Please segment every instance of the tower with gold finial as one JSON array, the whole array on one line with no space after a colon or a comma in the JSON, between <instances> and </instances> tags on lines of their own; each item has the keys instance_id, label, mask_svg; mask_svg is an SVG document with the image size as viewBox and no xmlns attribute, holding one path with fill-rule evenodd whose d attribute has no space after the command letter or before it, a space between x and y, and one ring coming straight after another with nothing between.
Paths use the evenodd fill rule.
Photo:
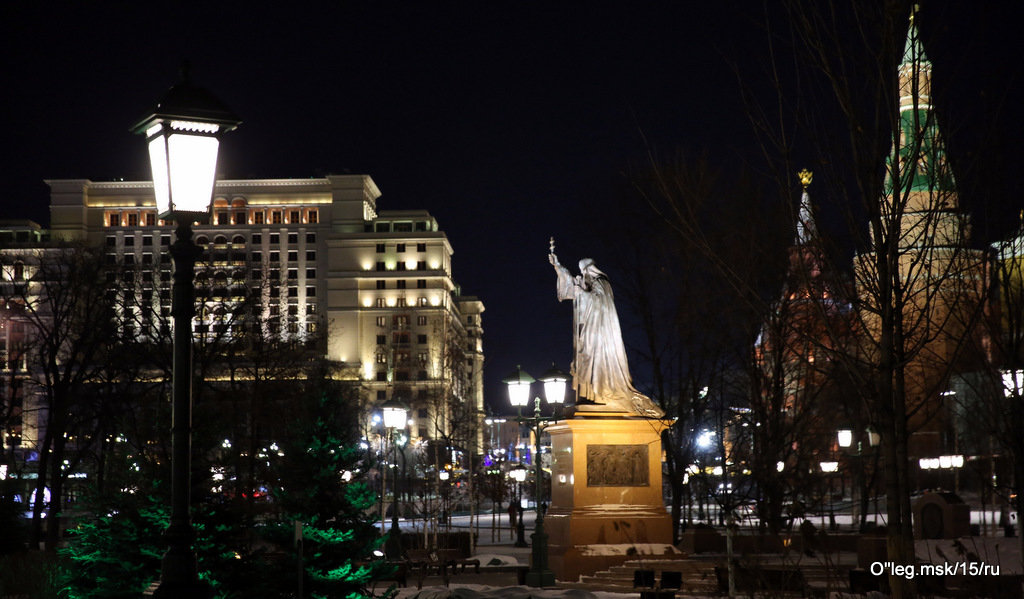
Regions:
<instances>
[{"instance_id":1,"label":"tower with gold finial","mask_svg":"<svg viewBox=\"0 0 1024 599\"><path fill-rule=\"evenodd\" d=\"M943 446L949 414L943 395L956 371L966 368L960 347L976 331L970 327L982 297L984 256L968 246L968 220L959 205L955 182L933 106L930 63L923 46L916 16L920 8L915 5L911 12L901 60L897 68L898 95L896 127L885 165L879 226L868 235L873 250L856 256L855 268L860 300L864 356L872 363L891 350L880 341L893 330L895 323L883 324L881 313L895 313L902 344L892 346L902 367L907 418L908 451L913 458L936 456L953 448Z\"/></svg>"},{"instance_id":2,"label":"tower with gold finial","mask_svg":"<svg viewBox=\"0 0 1024 599\"><path fill-rule=\"evenodd\" d=\"M802 188L795 220L796 233L792 244L788 249L788 266L780 295L762 326L755 347L755 355L767 381L783 370L790 384L775 386L766 384L766 392L786 388L786 398L766 399L765 405L775 405L780 401L791 415L804 413L832 397L831 388L837 378L831 376L825 360L816 361L815 356L851 339L852 321L849 305L849 286L844 284L846 278L829 268L814 216L809 188L813 180L812 171L804 169L795 174Z\"/></svg>"}]
</instances>

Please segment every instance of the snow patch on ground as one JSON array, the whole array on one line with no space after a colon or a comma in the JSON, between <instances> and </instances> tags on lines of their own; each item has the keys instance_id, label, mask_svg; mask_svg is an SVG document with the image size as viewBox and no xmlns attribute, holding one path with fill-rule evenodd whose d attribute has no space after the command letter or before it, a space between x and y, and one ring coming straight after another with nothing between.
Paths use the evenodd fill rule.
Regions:
<instances>
[{"instance_id":1,"label":"snow patch on ground","mask_svg":"<svg viewBox=\"0 0 1024 599\"><path fill-rule=\"evenodd\" d=\"M668 544L648 543L642 543L630 544L600 544L582 545L574 546L579 550L581 555L587 557L596 556L651 555L666 555L679 553L677 549L673 546Z\"/></svg>"},{"instance_id":2,"label":"snow patch on ground","mask_svg":"<svg viewBox=\"0 0 1024 599\"><path fill-rule=\"evenodd\" d=\"M480 563L481 567L492 566L515 565L519 564L518 560L514 556L494 554L484 553L478 553L473 556L473 559L478 559Z\"/></svg>"}]
</instances>

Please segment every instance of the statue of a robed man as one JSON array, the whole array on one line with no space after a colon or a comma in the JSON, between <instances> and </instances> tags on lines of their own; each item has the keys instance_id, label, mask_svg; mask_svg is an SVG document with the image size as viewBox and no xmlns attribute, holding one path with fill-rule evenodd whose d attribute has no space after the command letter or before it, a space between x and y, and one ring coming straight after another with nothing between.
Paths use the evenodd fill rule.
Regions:
<instances>
[{"instance_id":1,"label":"statue of a robed man","mask_svg":"<svg viewBox=\"0 0 1024 599\"><path fill-rule=\"evenodd\" d=\"M554 242L552 238L549 253L549 261L554 267L557 277L557 293L559 301L572 300L574 307L574 359L572 363L573 386L578 396L594 402L604 411L630 412L653 418L661 418L665 413L647 397L633 387L611 286L606 275L595 266L593 259L585 258L579 261L580 274L574 277L559 261L554 252Z\"/></svg>"}]
</instances>

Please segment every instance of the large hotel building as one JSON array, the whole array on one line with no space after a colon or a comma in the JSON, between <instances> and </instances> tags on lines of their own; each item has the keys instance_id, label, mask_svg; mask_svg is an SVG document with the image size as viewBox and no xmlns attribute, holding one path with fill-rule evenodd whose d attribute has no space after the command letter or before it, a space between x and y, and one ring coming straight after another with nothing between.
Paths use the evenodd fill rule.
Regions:
<instances>
[{"instance_id":1,"label":"large hotel building","mask_svg":"<svg viewBox=\"0 0 1024 599\"><path fill-rule=\"evenodd\" d=\"M444 428L452 410L436 399L454 400L480 417L483 406L482 301L462 293L452 278L452 247L437 221L427 211L377 211L378 187L368 175L345 175L303 179L223 180L216 185L210 223L196 226L194 240L207 254L197 268L197 316L194 324L196 337L241 335L247 326L262 329L262 334L317 339L344 378L359 381L366 410L397 396L410 405L410 436L428 439ZM49 244L80 243L103 248L111 277L124 277L120 288L136 295L136 301L126 303L123 321L141 337L165 334L157 323L169 321L172 228L157 218L151 182L95 182L87 180L51 180L51 225L48 232L30 221L0 222L0 251L4 256L4 281L15 282L31 277L31 252ZM244 322L234 320L232 306L248 301L251 318ZM10 328L1 332L3 345L12 343ZM31 438L34 424L25 422L25 435Z\"/></svg>"}]
</instances>

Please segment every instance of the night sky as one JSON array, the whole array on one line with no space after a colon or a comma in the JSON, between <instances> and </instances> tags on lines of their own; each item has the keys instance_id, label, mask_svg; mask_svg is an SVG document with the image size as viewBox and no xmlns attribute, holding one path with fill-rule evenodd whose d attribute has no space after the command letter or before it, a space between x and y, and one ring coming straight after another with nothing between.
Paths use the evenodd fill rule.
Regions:
<instances>
[{"instance_id":1,"label":"night sky","mask_svg":"<svg viewBox=\"0 0 1024 599\"><path fill-rule=\"evenodd\" d=\"M617 205L608 190L622 185L629 168L645 164L647 152L704 154L727 170L750 157L752 138L734 68L747 88L765 91L761 2L675 2L567 6L562 3L512 3L340 2L307 5L235 3L233 9L206 2L196 13L155 2L117 3L5 3L0 10L0 82L3 147L0 217L49 221L46 178L149 179L143 142L127 130L175 80L182 59L191 60L193 80L214 92L245 121L222 145L220 171L225 178L304 177L346 172L371 174L383 192L378 209L429 209L452 242L455 281L484 301L487 404L507 405L500 381L518 363L537 376L554 360L565 370L571 358L571 307L554 299L554 276L546 258L549 236L555 235L563 264L591 255L600 267L617 250L598 223L635 207ZM1021 43L1016 40L1020 9L1013 4L964 2L937 5L923 28L937 76L961 91L947 99L969 118L986 119L992 97L1021 87ZM1019 151L1019 111L1009 110L999 141L1002 154ZM1004 184L998 215L1014 214L1024 200ZM633 374L643 389L645 373L636 365ZM1020 94L1008 100L1019 107Z\"/></svg>"}]
</instances>

